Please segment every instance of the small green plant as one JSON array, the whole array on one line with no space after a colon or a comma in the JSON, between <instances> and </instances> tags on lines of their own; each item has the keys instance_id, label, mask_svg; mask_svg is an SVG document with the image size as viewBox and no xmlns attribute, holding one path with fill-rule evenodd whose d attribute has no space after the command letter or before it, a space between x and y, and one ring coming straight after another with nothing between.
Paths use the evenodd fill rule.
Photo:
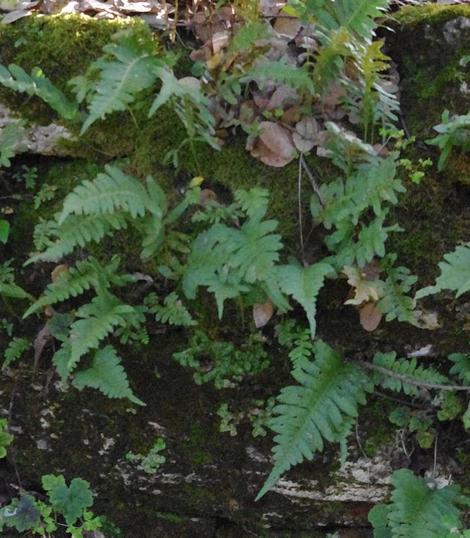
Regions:
<instances>
[{"instance_id":1,"label":"small green plant","mask_svg":"<svg viewBox=\"0 0 470 538\"><path fill-rule=\"evenodd\" d=\"M6 456L8 446L12 443L14 438L8 431L8 423L6 419L0 419L0 460Z\"/></svg>"},{"instance_id":2,"label":"small green plant","mask_svg":"<svg viewBox=\"0 0 470 538\"><path fill-rule=\"evenodd\" d=\"M0 531L10 527L20 532L29 532L34 535L50 538L61 528L73 538L85 538L89 532L96 531L102 527L101 518L95 516L89 509L93 504L93 496L88 482L79 478L74 478L68 486L63 475L43 475L42 480L42 486L47 496L47 501L36 499L32 494L26 494L17 499L13 499L10 504L0 509Z\"/></svg>"},{"instance_id":3,"label":"small green plant","mask_svg":"<svg viewBox=\"0 0 470 538\"><path fill-rule=\"evenodd\" d=\"M452 150L456 146L461 147L463 151L470 151L470 113L458 116L451 116L447 109L442 113L441 124L435 126L434 129L438 134L435 138L427 140L428 144L437 146L442 151L438 163L438 168L440 171L444 169Z\"/></svg>"},{"instance_id":4,"label":"small green plant","mask_svg":"<svg viewBox=\"0 0 470 538\"><path fill-rule=\"evenodd\" d=\"M158 470L166 461L166 457L162 454L166 447L166 441L160 437L155 440L155 442L146 455L129 452L126 455L126 460L137 465L138 468L148 474L155 474Z\"/></svg>"},{"instance_id":5,"label":"small green plant","mask_svg":"<svg viewBox=\"0 0 470 538\"><path fill-rule=\"evenodd\" d=\"M468 537L470 532L463 529L460 517L460 508L468 506L470 502L469 498L461 494L458 486L433 487L427 484L423 478L417 477L409 470L404 469L394 472L391 480L393 488L390 503L375 506L369 513L369 520L374 528L374 538L393 538L417 536L429 538L451 538L455 536Z\"/></svg>"}]
</instances>

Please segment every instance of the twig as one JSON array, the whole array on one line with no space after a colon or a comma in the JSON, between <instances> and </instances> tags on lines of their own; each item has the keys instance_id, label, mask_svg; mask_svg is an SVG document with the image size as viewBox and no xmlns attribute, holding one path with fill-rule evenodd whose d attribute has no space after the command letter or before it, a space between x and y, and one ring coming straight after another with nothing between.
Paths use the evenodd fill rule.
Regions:
<instances>
[{"instance_id":1,"label":"twig","mask_svg":"<svg viewBox=\"0 0 470 538\"><path fill-rule=\"evenodd\" d=\"M369 363L361 360L356 361L361 366L367 369L377 371L389 377L402 381L411 385L424 388L441 390L460 391L470 391L470 386L452 385L426 382L404 374L400 374L386 368Z\"/></svg>"},{"instance_id":2,"label":"twig","mask_svg":"<svg viewBox=\"0 0 470 538\"><path fill-rule=\"evenodd\" d=\"M326 207L323 199L321 193L320 189L312 173L307 164L303 155L302 153L300 156L300 163L302 167L306 173L309 179L311 184L314 191L318 197L321 205L322 207Z\"/></svg>"},{"instance_id":3,"label":"twig","mask_svg":"<svg viewBox=\"0 0 470 538\"><path fill-rule=\"evenodd\" d=\"M298 174L298 183L297 187L298 193L298 211L299 225L300 245L301 249L302 259L305 264L305 255L304 244L303 231L302 208L301 198L302 180L302 154L299 159Z\"/></svg>"}]
</instances>

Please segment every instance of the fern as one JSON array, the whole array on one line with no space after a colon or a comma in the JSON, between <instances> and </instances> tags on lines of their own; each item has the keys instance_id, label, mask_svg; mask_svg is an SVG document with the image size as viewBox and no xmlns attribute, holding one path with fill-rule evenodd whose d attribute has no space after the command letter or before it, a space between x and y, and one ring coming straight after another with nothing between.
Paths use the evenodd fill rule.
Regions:
<instances>
[{"instance_id":1,"label":"fern","mask_svg":"<svg viewBox=\"0 0 470 538\"><path fill-rule=\"evenodd\" d=\"M38 68L34 68L30 76L19 66L13 64L7 67L0 65L0 84L12 90L41 98L45 102L62 117L69 120L73 120L77 116L78 110L77 104L69 99L45 77L44 73Z\"/></svg>"},{"instance_id":2,"label":"fern","mask_svg":"<svg viewBox=\"0 0 470 538\"><path fill-rule=\"evenodd\" d=\"M435 285L424 288L418 291L416 295L416 300L429 295L438 293L446 289L453 291L457 298L470 290L470 242L459 246L452 252L444 255L444 260L438 264L441 271L440 275L436 280Z\"/></svg>"},{"instance_id":3,"label":"fern","mask_svg":"<svg viewBox=\"0 0 470 538\"><path fill-rule=\"evenodd\" d=\"M94 215L110 213L114 213L120 210L127 212L134 218L143 216L148 206L148 196L144 186L132 176L125 175L119 168L108 165L105 168L106 173L101 173L92 181L85 181L74 189L65 199L62 212L58 220L58 225L62 224L69 215Z\"/></svg>"},{"instance_id":4,"label":"fern","mask_svg":"<svg viewBox=\"0 0 470 538\"><path fill-rule=\"evenodd\" d=\"M425 367L418 365L416 358L409 359L398 359L395 352L387 353L375 353L373 360L374 364L391 372L419 381L442 384L449 382L448 378L429 367ZM406 382L406 379L401 379L387 376L379 372L375 372L376 383L380 384L385 388L398 392L402 391L408 395L415 396L419 394L418 388L414 385Z\"/></svg>"},{"instance_id":5,"label":"fern","mask_svg":"<svg viewBox=\"0 0 470 538\"><path fill-rule=\"evenodd\" d=\"M387 273L387 277L381 291L383 297L379 300L378 305L379 310L386 315L386 320L390 321L395 319L413 324L417 322L414 311L414 302L412 298L407 295L417 280L416 276L410 274L410 271L404 267L389 267ZM393 262L397 256L393 256Z\"/></svg>"},{"instance_id":6,"label":"fern","mask_svg":"<svg viewBox=\"0 0 470 538\"><path fill-rule=\"evenodd\" d=\"M284 265L277 268L278 281L281 290L288 295L291 295L296 301L300 303L306 312L310 327L311 338L315 338L316 328L316 322L315 318L316 306L316 299L320 289L323 285L325 277L334 272L333 268L327 263L320 262L307 267L302 267L294 264Z\"/></svg>"},{"instance_id":7,"label":"fern","mask_svg":"<svg viewBox=\"0 0 470 538\"><path fill-rule=\"evenodd\" d=\"M149 309L155 316L156 321L173 325L187 327L196 325L196 323L187 309L181 301L176 293L172 292L165 297L163 305L159 304L155 295L146 297L145 302Z\"/></svg>"},{"instance_id":8,"label":"fern","mask_svg":"<svg viewBox=\"0 0 470 538\"><path fill-rule=\"evenodd\" d=\"M30 341L25 338L14 337L10 341L4 352L4 360L2 365L2 369L7 368L11 363L16 361L20 359L23 354L31 345Z\"/></svg>"},{"instance_id":9,"label":"fern","mask_svg":"<svg viewBox=\"0 0 470 538\"><path fill-rule=\"evenodd\" d=\"M80 77L71 81L80 100L87 98L89 102L88 108L89 114L84 123L81 130L82 135L96 121L115 111L123 111L127 109L128 105L134 102L136 94L152 86L156 80L154 66L157 61L146 53L127 45L128 46L114 43L106 45L103 49L106 55L90 67L92 72L99 71L99 78L95 84L87 84L87 79Z\"/></svg>"},{"instance_id":10,"label":"fern","mask_svg":"<svg viewBox=\"0 0 470 538\"><path fill-rule=\"evenodd\" d=\"M106 236L117 230L125 229L128 223L124 214L116 213L108 213L110 214L88 215L70 215L63 224L58 225L57 220L51 221L47 224L47 238L42 236L42 243L46 242L48 245L44 251L34 255L29 258L25 265L42 261L58 261L66 255L71 253L76 247L85 247L88 243L93 242L98 243Z\"/></svg>"},{"instance_id":11,"label":"fern","mask_svg":"<svg viewBox=\"0 0 470 538\"><path fill-rule=\"evenodd\" d=\"M24 132L23 126L21 122L16 122L7 125L0 130L0 166L10 167L10 159L15 156L19 149L20 144L23 138Z\"/></svg>"},{"instance_id":12,"label":"fern","mask_svg":"<svg viewBox=\"0 0 470 538\"><path fill-rule=\"evenodd\" d=\"M454 536L461 527L459 505L468 505L468 499L461 494L458 486L446 486L440 489L431 489L422 478L415 476L409 469L401 469L393 473L391 481L394 488L389 504L375 506L369 514L369 521L374 525L374 537L381 538L405 538L416 536L423 538L442 538Z\"/></svg>"},{"instance_id":13,"label":"fern","mask_svg":"<svg viewBox=\"0 0 470 538\"><path fill-rule=\"evenodd\" d=\"M301 360L296 369L291 373L300 385L283 388L278 398L279 404L273 409L275 416L271 423L271 429L277 434L274 439L276 444L273 450L274 467L257 497L259 499L274 486L284 472L305 459L311 460L314 453L323 449L324 440L335 441L343 430L345 421L356 417L358 404L364 404L366 387L363 373L357 366L344 362L340 355L321 340L315 343L315 361Z\"/></svg>"},{"instance_id":14,"label":"fern","mask_svg":"<svg viewBox=\"0 0 470 538\"><path fill-rule=\"evenodd\" d=\"M249 291L251 285L263 286L271 291L273 300L282 309L286 307L281 298L277 299L275 263L279 258L279 252L282 246L279 234L273 233L278 225L276 220L262 220L267 210L264 196L257 204L245 207L247 213L251 214L239 228L231 227L217 222L195 239L184 271L182 283L184 293L189 300L195 298L198 287L205 286L215 297L220 318L223 313L224 300L234 298ZM245 196L238 193L239 204L243 205L239 196Z\"/></svg>"},{"instance_id":15,"label":"fern","mask_svg":"<svg viewBox=\"0 0 470 538\"><path fill-rule=\"evenodd\" d=\"M123 286L133 280L129 275L123 276L119 276L117 273L120 261L119 257L114 256L108 265L104 266L99 263L95 258L91 257L86 260L78 261L75 266L61 273L57 280L48 285L42 297L35 302L25 313L23 317L27 317L45 306L54 304L81 295L93 287L97 293L102 290L106 290L112 285L119 286Z\"/></svg>"},{"instance_id":16,"label":"fern","mask_svg":"<svg viewBox=\"0 0 470 538\"><path fill-rule=\"evenodd\" d=\"M128 324L128 317L136 313L132 306L123 303L116 297L110 293L102 291L100 295L98 295L89 303L84 305L78 309L76 314L79 319L72 324L70 328L70 356L67 363L67 368L70 373L82 356L92 349L97 347L104 338L118 327L122 327Z\"/></svg>"},{"instance_id":17,"label":"fern","mask_svg":"<svg viewBox=\"0 0 470 538\"><path fill-rule=\"evenodd\" d=\"M303 361L310 359L314 351L314 344L312 341L310 330L298 327L295 321L290 319L276 326L276 333L280 344L289 348L290 348L289 355L293 368L297 368Z\"/></svg>"},{"instance_id":18,"label":"fern","mask_svg":"<svg viewBox=\"0 0 470 538\"><path fill-rule=\"evenodd\" d=\"M11 260L0 264L0 296L18 299L34 300L34 298L21 287L15 283L14 269L11 266Z\"/></svg>"},{"instance_id":19,"label":"fern","mask_svg":"<svg viewBox=\"0 0 470 538\"><path fill-rule=\"evenodd\" d=\"M312 78L305 68L290 64L283 60L277 61L264 61L250 69L240 80L243 84L255 80L260 86L274 82L284 84L308 94L314 94L315 90Z\"/></svg>"},{"instance_id":20,"label":"fern","mask_svg":"<svg viewBox=\"0 0 470 538\"><path fill-rule=\"evenodd\" d=\"M466 354L457 353L453 353L447 358L454 363L450 370L450 373L458 376L465 385L470 385L470 355Z\"/></svg>"},{"instance_id":21,"label":"fern","mask_svg":"<svg viewBox=\"0 0 470 538\"><path fill-rule=\"evenodd\" d=\"M85 387L91 387L99 390L106 396L110 398L127 398L132 402L138 405L145 405L142 401L135 396L129 386L128 380L124 370L121 365L121 360L113 347L108 345L104 348L96 352L92 361L90 368L76 373L72 383L77 389L81 390Z\"/></svg>"}]
</instances>

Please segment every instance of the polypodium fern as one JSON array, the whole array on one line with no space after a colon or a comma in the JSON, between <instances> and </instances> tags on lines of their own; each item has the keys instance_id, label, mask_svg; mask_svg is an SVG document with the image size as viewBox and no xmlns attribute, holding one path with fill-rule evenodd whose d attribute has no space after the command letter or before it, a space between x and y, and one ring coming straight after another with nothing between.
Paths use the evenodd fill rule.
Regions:
<instances>
[{"instance_id":1,"label":"polypodium fern","mask_svg":"<svg viewBox=\"0 0 470 538\"><path fill-rule=\"evenodd\" d=\"M457 485L447 486L440 489L432 489L428 486L423 478L415 476L409 469L401 469L393 473L391 481L394 488L391 498L391 502L385 505L376 505L369 514L369 521L374 525L374 538L409 538L414 536L422 538L450 538L457 535L458 531L462 529L459 506L468 505L469 500L461 494Z\"/></svg>"},{"instance_id":2,"label":"polypodium fern","mask_svg":"<svg viewBox=\"0 0 470 538\"><path fill-rule=\"evenodd\" d=\"M452 252L444 255L444 260L438 264L441 271L440 275L436 280L435 285L426 287L418 291L416 295L416 300L429 295L438 293L446 289L453 291L457 298L470 290L470 242L459 246Z\"/></svg>"},{"instance_id":3,"label":"polypodium fern","mask_svg":"<svg viewBox=\"0 0 470 538\"><path fill-rule=\"evenodd\" d=\"M35 302L25 313L23 317L26 317L42 308L42 307L64 301L70 298L79 296L92 288L97 292L108 289L111 285L119 286L123 286L133 280L129 275L122 276L117 274L120 261L119 257L114 256L106 267L101 264L93 257L77 262L75 266L61 272L57 280L48 285L42 297Z\"/></svg>"},{"instance_id":4,"label":"polypodium fern","mask_svg":"<svg viewBox=\"0 0 470 538\"><path fill-rule=\"evenodd\" d=\"M77 104L69 99L45 77L44 73L38 68L34 68L30 76L19 66L13 64L7 67L0 65L0 84L10 89L33 96L37 96L44 101L62 117L66 119L71 120L75 118L78 112Z\"/></svg>"},{"instance_id":5,"label":"polypodium fern","mask_svg":"<svg viewBox=\"0 0 470 538\"><path fill-rule=\"evenodd\" d=\"M386 373L376 372L376 383L381 385L385 388L398 392L402 391L406 394L415 396L419 392L417 386L411 383L407 382L407 379L419 381L426 383L437 384L449 383L448 378L430 367L424 367L419 365L416 358L406 359L399 359L395 352L381 353L379 352L374 355L373 361L374 365L389 371L392 375L388 376ZM393 373L397 374L402 377L393 377Z\"/></svg>"},{"instance_id":6,"label":"polypodium fern","mask_svg":"<svg viewBox=\"0 0 470 538\"><path fill-rule=\"evenodd\" d=\"M315 318L316 308L316 299L320 289L323 285L325 277L330 274L334 273L333 267L326 263L320 262L307 267L291 264L287 265L283 265L277 268L277 273L280 289L285 293L292 296L296 301L300 303L306 312L310 327L311 337L314 338L316 331L316 322Z\"/></svg>"},{"instance_id":7,"label":"polypodium fern","mask_svg":"<svg viewBox=\"0 0 470 538\"><path fill-rule=\"evenodd\" d=\"M31 342L25 338L15 337L10 340L4 352L4 360L2 365L2 369L6 368L13 362L17 361L30 346Z\"/></svg>"},{"instance_id":8,"label":"polypodium fern","mask_svg":"<svg viewBox=\"0 0 470 538\"><path fill-rule=\"evenodd\" d=\"M123 304L117 297L108 292L103 291L90 302L84 305L78 309L76 314L79 319L74 322L70 328L70 355L67 364L67 368L71 372L82 356L92 349L98 347L101 341L118 327L126 326L129 322L128 318L135 314L135 309L131 306L127 304Z\"/></svg>"},{"instance_id":9,"label":"polypodium fern","mask_svg":"<svg viewBox=\"0 0 470 538\"><path fill-rule=\"evenodd\" d=\"M10 159L15 156L18 150L24 134L23 126L21 122L16 122L7 125L0 130L0 166L10 167Z\"/></svg>"},{"instance_id":10,"label":"polypodium fern","mask_svg":"<svg viewBox=\"0 0 470 538\"><path fill-rule=\"evenodd\" d=\"M112 346L109 345L104 348L97 351L94 356L90 368L81 371L75 374L72 384L81 391L85 387L91 387L99 390L106 396L110 398L127 398L134 403L141 405L145 405L142 401L135 396L130 388L126 374L121 364L121 360Z\"/></svg>"},{"instance_id":11,"label":"polypodium fern","mask_svg":"<svg viewBox=\"0 0 470 538\"><path fill-rule=\"evenodd\" d=\"M93 215L111 213L122 211L129 213L132 218L142 217L148 207L148 196L144 186L136 179L123 173L119 168L107 165L104 173L100 173L93 181L86 180L75 188L65 199L62 212L58 220L58 225L62 224L69 215Z\"/></svg>"},{"instance_id":12,"label":"polypodium fern","mask_svg":"<svg viewBox=\"0 0 470 538\"><path fill-rule=\"evenodd\" d=\"M323 449L324 441L337 441L343 431L344 422L357 416L357 404L364 404L367 386L365 376L356 365L344 361L340 355L324 342L320 341L315 343L315 358L313 362L306 359L300 360L292 375L300 385L285 387L278 397L278 404L273 411L276 416L272 419L270 427L277 434L274 439L276 444L273 450L274 467L257 497L259 499L274 486L284 472L305 459L311 460L314 453Z\"/></svg>"},{"instance_id":13,"label":"polypodium fern","mask_svg":"<svg viewBox=\"0 0 470 538\"><path fill-rule=\"evenodd\" d=\"M103 49L105 56L96 61L90 68L91 73L98 71L99 75L97 82L90 84L86 77L77 77L70 82L74 85L79 101L88 98L89 104L88 108L89 114L82 127L81 134L85 132L94 122L113 112L126 110L129 104L134 102L136 94L152 86L156 80L154 69L155 63L159 62L148 54L130 46L129 42L126 46L121 44L114 43L106 45Z\"/></svg>"}]
</instances>

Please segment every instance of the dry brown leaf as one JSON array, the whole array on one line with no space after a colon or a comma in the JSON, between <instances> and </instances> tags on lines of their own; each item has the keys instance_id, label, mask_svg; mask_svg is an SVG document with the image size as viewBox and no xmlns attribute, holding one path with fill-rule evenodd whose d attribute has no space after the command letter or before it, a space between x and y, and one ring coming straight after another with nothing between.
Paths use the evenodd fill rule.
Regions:
<instances>
[{"instance_id":1,"label":"dry brown leaf","mask_svg":"<svg viewBox=\"0 0 470 538\"><path fill-rule=\"evenodd\" d=\"M269 100L267 106L267 110L282 109L286 108L290 106L297 105L300 103L300 98L296 90L286 85L282 85L277 87Z\"/></svg>"},{"instance_id":2,"label":"dry brown leaf","mask_svg":"<svg viewBox=\"0 0 470 538\"><path fill-rule=\"evenodd\" d=\"M295 131L293 135L293 140L298 151L302 153L307 153L316 145L319 131L319 127L317 121L312 117L306 117L299 121L296 125Z\"/></svg>"},{"instance_id":3,"label":"dry brown leaf","mask_svg":"<svg viewBox=\"0 0 470 538\"><path fill-rule=\"evenodd\" d=\"M55 282L60 278L63 273L68 271L69 267L67 264L60 264L55 267L51 273L51 282Z\"/></svg>"},{"instance_id":4,"label":"dry brown leaf","mask_svg":"<svg viewBox=\"0 0 470 538\"><path fill-rule=\"evenodd\" d=\"M375 330L379 325L382 318L382 313L378 309L375 303L370 302L362 306L359 311L360 319L360 324L366 331L371 332Z\"/></svg>"},{"instance_id":5,"label":"dry brown leaf","mask_svg":"<svg viewBox=\"0 0 470 538\"><path fill-rule=\"evenodd\" d=\"M217 196L215 192L213 190L205 188L207 189L201 189L199 201L200 205L206 205L208 202L217 200Z\"/></svg>"},{"instance_id":6,"label":"dry brown leaf","mask_svg":"<svg viewBox=\"0 0 470 538\"><path fill-rule=\"evenodd\" d=\"M346 301L345 304L358 306L371 301L374 302L378 301L380 297L379 288L381 281L377 280L367 280L363 272L359 269L355 267L345 266L343 269L343 273L347 275L349 284L350 284L354 291L354 297Z\"/></svg>"},{"instance_id":7,"label":"dry brown leaf","mask_svg":"<svg viewBox=\"0 0 470 538\"><path fill-rule=\"evenodd\" d=\"M274 310L273 303L269 300L264 303L253 304L253 317L255 324L256 328L261 328L265 326L273 316Z\"/></svg>"},{"instance_id":8,"label":"dry brown leaf","mask_svg":"<svg viewBox=\"0 0 470 538\"><path fill-rule=\"evenodd\" d=\"M251 149L250 153L254 157L258 159L265 164L269 166L280 168L285 166L291 162L292 158L285 158L280 155L273 152L260 140L258 139Z\"/></svg>"},{"instance_id":9,"label":"dry brown leaf","mask_svg":"<svg viewBox=\"0 0 470 538\"><path fill-rule=\"evenodd\" d=\"M301 28L301 24L298 18L286 16L282 16L277 17L274 24L274 30L280 34L288 37L291 39L295 38L299 32Z\"/></svg>"},{"instance_id":10,"label":"dry brown leaf","mask_svg":"<svg viewBox=\"0 0 470 538\"><path fill-rule=\"evenodd\" d=\"M274 122L265 121L260 123L260 131L261 129L260 141L275 155L281 159L290 162L295 156L295 147L293 143L292 136L289 130Z\"/></svg>"}]
</instances>

